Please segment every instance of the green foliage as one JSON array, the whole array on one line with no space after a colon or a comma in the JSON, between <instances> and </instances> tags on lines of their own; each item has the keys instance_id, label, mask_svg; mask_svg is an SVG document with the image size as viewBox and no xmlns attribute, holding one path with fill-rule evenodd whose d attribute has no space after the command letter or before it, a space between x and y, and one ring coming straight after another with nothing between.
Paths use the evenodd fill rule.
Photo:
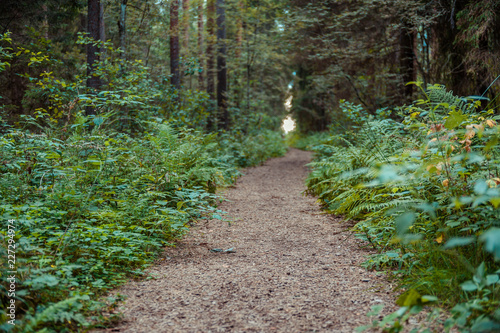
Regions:
<instances>
[{"instance_id":1,"label":"green foliage","mask_svg":"<svg viewBox=\"0 0 500 333\"><path fill-rule=\"evenodd\" d=\"M90 325L82 316L94 302L88 300L119 284L132 275L142 275L141 271L154 260L156 254L186 232L191 221L207 218L221 218L221 211L215 207L219 199L214 193L216 188L230 184L239 174L236 167L257 164L272 156L285 153L283 141L276 132L264 131L252 136L207 135L192 129L176 129L164 122L149 122L141 124L147 129L143 134L134 136L109 130L108 123L112 118L103 113L91 132L83 129L90 119L77 114L78 122L65 130L47 121L48 115L41 115L37 118L25 117L26 121L34 124L45 123L47 130L36 135L25 130L12 128L0 137L0 148L2 159L0 166L0 214L2 218L2 244L6 242L8 218L16 221L16 254L19 276L17 297L20 321L15 329L56 331L72 325ZM6 286L7 267L2 266L2 285ZM8 300L6 290L3 286L0 293L3 304ZM8 317L2 308L0 315L3 323ZM6 257L6 248L1 246L1 255Z\"/></svg>"},{"instance_id":2,"label":"green foliage","mask_svg":"<svg viewBox=\"0 0 500 333\"><path fill-rule=\"evenodd\" d=\"M24 104L36 106L32 115L21 115L15 127L3 124L0 134L0 213L2 220L1 242L6 244L7 221L14 218L16 225L16 254L18 277L16 294L17 318L16 326L5 323L8 319L5 307L0 310L1 328L12 332L25 331L63 332L114 319L95 315L106 304L92 300L131 277L142 276L142 270L153 262L157 253L186 233L190 224L199 219L212 218L221 219L222 212L215 207L220 199L215 193L217 188L232 183L239 174L237 168L258 164L270 157L282 155L286 150L280 133L274 131L275 119L258 113L244 125L245 133L237 127L233 132L206 134L202 132L209 116L207 94L196 91L175 91L162 82L154 82L145 66L139 61L125 61L110 43L100 43L107 53L95 70L106 84L99 93L85 92L85 74L69 79L58 76L55 70L36 71L37 67L56 68L61 63L49 50L45 52L19 47L13 53L3 48L2 59L6 67L16 57L34 71L22 75L30 82ZM2 304L7 303L7 266L2 266L0 292ZM85 109L89 105L97 111L95 115L85 116ZM80 44L94 43L82 34ZM1 246L0 255L7 257L6 247ZM9 41L6 34L2 41Z\"/></svg>"},{"instance_id":3,"label":"green foliage","mask_svg":"<svg viewBox=\"0 0 500 333\"><path fill-rule=\"evenodd\" d=\"M369 258L365 264L367 268L390 269L399 279L401 288L438 297L444 306L454 306L453 317L446 323L447 327L455 325L465 330L474 326L495 327L499 323L495 310L500 304L498 279L500 239L498 235L498 219L500 199L498 166L500 167L498 137L500 128L493 110L481 110L477 98L458 98L437 84L425 91L425 98L411 105L397 110L403 122L356 113L357 125L351 131L331 136L315 145L316 159L310 164L312 171L307 180L309 191L319 197L329 211L358 221L355 228L359 236L380 253ZM411 307L394 316L401 327L404 320L400 320ZM342 110L347 113L358 110L348 103Z\"/></svg>"}]
</instances>

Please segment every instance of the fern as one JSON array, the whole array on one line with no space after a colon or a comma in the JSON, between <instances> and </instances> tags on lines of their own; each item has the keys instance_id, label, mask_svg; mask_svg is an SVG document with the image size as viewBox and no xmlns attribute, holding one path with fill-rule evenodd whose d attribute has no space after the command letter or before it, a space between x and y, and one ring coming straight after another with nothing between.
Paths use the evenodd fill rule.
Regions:
<instances>
[{"instance_id":1,"label":"fern","mask_svg":"<svg viewBox=\"0 0 500 333\"><path fill-rule=\"evenodd\" d=\"M460 98L454 95L452 91L447 91L444 85L433 85L428 88L427 92L426 92L429 98L429 103L436 105L443 104L458 108L464 113L468 111L470 107L469 103L466 102ZM448 111L450 108L441 108L441 110Z\"/></svg>"},{"instance_id":2,"label":"fern","mask_svg":"<svg viewBox=\"0 0 500 333\"><path fill-rule=\"evenodd\" d=\"M64 323L70 323L73 321L85 326L88 324L83 315L79 312L83 306L81 301L89 301L90 299L88 295L82 296L75 296L51 305L41 312L38 312L33 318L33 315L30 319L28 314L29 322L24 329L25 333L39 331L38 328L42 325Z\"/></svg>"}]
</instances>

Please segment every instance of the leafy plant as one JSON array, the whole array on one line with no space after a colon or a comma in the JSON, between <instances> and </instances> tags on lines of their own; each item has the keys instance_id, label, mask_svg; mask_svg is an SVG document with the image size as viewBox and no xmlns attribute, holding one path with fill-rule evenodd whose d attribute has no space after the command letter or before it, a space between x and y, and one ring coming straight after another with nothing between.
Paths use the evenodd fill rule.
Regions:
<instances>
[{"instance_id":1,"label":"leafy plant","mask_svg":"<svg viewBox=\"0 0 500 333\"><path fill-rule=\"evenodd\" d=\"M370 257L365 264L366 268L389 269L399 280L399 288L439 297L443 306L453 308L457 318L448 322L465 330L480 327L497 327L498 286L495 282L499 275L485 272L498 270L499 246L498 217L500 200L498 166L498 131L497 118L493 110L481 110L479 100L474 97L460 98L445 90L443 86L435 85L423 91L425 97L411 105L397 109L402 122L356 112L357 128L330 137L315 145L316 160L310 164L313 169L307 181L308 191L318 196L328 210L359 221L354 228L360 238L380 253ZM403 326L403 316L410 312L403 311L390 320L398 318L394 333L397 325ZM348 114L360 108L347 103L342 110ZM477 267L474 280L468 280L473 271Z\"/></svg>"}]
</instances>

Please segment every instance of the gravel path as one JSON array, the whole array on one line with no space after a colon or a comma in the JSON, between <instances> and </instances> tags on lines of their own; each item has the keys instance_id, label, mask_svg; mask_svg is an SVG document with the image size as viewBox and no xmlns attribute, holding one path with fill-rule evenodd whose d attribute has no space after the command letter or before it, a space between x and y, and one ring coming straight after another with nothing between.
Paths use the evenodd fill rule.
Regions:
<instances>
[{"instance_id":1,"label":"gravel path","mask_svg":"<svg viewBox=\"0 0 500 333\"><path fill-rule=\"evenodd\" d=\"M354 332L355 327L369 323L365 315L375 303L391 304L390 286L384 278L360 268L359 264L368 253L346 229L346 223L337 218L323 214L313 198L302 196L310 153L293 149L286 156L270 160L260 167L246 169L234 188L229 189L225 194L227 201L219 207L227 212L232 223L218 221L200 222L176 248L167 249L161 264L154 266L149 274L157 279L129 283L116 292L128 297L121 310L125 317L118 327L106 331L111 332ZM235 253L219 253L209 251L216 248L226 249L234 248Z\"/></svg>"}]
</instances>

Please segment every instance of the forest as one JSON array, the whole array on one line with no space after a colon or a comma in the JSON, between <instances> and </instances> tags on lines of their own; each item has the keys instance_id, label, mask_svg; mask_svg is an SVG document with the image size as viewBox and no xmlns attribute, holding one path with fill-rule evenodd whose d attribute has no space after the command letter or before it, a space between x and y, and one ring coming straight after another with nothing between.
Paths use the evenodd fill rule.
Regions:
<instances>
[{"instance_id":1,"label":"forest","mask_svg":"<svg viewBox=\"0 0 500 333\"><path fill-rule=\"evenodd\" d=\"M364 269L384 272L392 282L398 311L380 317L380 306L371 309L372 324L357 330L377 329L384 332L403 332L410 317L425 314L435 331L500 332L500 218L500 0L1 0L0 5L0 267L0 332L80 332L112 326L120 317L114 310L122 300L102 296L131 279L147 279L147 271L166 247L175 246L199 220L226 220L217 190L232 186L244 169L285 154L290 147L314 152L305 194L316 196L324 211L354 222L351 232L375 253L366 258ZM281 124L287 116L295 121L295 129L285 135ZM421 332L433 331L424 325Z\"/></svg>"}]
</instances>

